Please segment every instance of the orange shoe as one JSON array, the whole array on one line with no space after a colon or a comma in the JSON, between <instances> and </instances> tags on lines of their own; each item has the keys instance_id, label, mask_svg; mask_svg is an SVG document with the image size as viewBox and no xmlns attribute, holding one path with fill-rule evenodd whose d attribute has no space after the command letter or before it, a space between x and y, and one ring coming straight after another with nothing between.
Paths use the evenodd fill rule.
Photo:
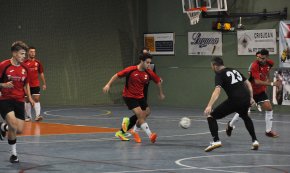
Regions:
<instances>
[{"instance_id":1,"label":"orange shoe","mask_svg":"<svg viewBox=\"0 0 290 173\"><path fill-rule=\"evenodd\" d=\"M150 136L150 141L153 143L155 143L157 138L157 134L156 133L152 133Z\"/></svg>"},{"instance_id":2,"label":"orange shoe","mask_svg":"<svg viewBox=\"0 0 290 173\"><path fill-rule=\"evenodd\" d=\"M134 137L135 142L137 143L141 143L142 141L138 133L133 131L132 129L131 133Z\"/></svg>"}]
</instances>

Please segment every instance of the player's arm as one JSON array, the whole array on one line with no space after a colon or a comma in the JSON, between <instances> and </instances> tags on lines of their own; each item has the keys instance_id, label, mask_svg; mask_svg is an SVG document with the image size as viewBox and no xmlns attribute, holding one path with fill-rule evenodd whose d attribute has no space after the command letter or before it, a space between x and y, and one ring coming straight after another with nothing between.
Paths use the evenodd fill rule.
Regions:
<instances>
[{"instance_id":1,"label":"player's arm","mask_svg":"<svg viewBox=\"0 0 290 173\"><path fill-rule=\"evenodd\" d=\"M211 111L212 111L212 107L213 105L219 97L221 91L221 87L220 86L216 86L211 96L211 97L210 101L209 101L207 106L205 110L204 111L204 115L206 116L210 115Z\"/></svg>"},{"instance_id":2,"label":"player's arm","mask_svg":"<svg viewBox=\"0 0 290 173\"><path fill-rule=\"evenodd\" d=\"M26 82L25 87L24 85L26 93L28 101L31 103L32 107L33 107L35 103L33 99L32 98L30 91L30 87L29 82Z\"/></svg>"},{"instance_id":3,"label":"player's arm","mask_svg":"<svg viewBox=\"0 0 290 173\"><path fill-rule=\"evenodd\" d=\"M251 99L250 102L251 105L255 104L255 102L253 98L253 90L251 84L248 80L245 80L244 83L248 89L250 94Z\"/></svg>"},{"instance_id":4,"label":"player's arm","mask_svg":"<svg viewBox=\"0 0 290 173\"><path fill-rule=\"evenodd\" d=\"M260 77L259 66L255 64L255 65L252 66L251 70L251 74L254 81L256 85L272 86L279 86L279 82L275 81L277 82L272 82L269 80L264 81L260 80Z\"/></svg>"},{"instance_id":5,"label":"player's arm","mask_svg":"<svg viewBox=\"0 0 290 173\"><path fill-rule=\"evenodd\" d=\"M40 73L40 77L42 81L42 89L45 90L46 90L46 79L45 81L44 73Z\"/></svg>"},{"instance_id":6,"label":"player's arm","mask_svg":"<svg viewBox=\"0 0 290 173\"><path fill-rule=\"evenodd\" d=\"M11 81L4 83L0 83L0 88L13 88L14 86L12 81Z\"/></svg>"},{"instance_id":7,"label":"player's arm","mask_svg":"<svg viewBox=\"0 0 290 173\"><path fill-rule=\"evenodd\" d=\"M162 101L165 97L165 96L163 92L161 81L161 79L159 83L157 83L157 85L159 92L159 97Z\"/></svg>"},{"instance_id":8,"label":"player's arm","mask_svg":"<svg viewBox=\"0 0 290 173\"><path fill-rule=\"evenodd\" d=\"M156 84L158 88L159 92L159 97L162 101L165 97L165 96L163 92L162 85L163 80L154 72L152 70L148 70L148 72L149 72L152 79Z\"/></svg>"},{"instance_id":9,"label":"player's arm","mask_svg":"<svg viewBox=\"0 0 290 173\"><path fill-rule=\"evenodd\" d=\"M110 86L111 86L113 82L119 78L117 72L116 74L112 76L108 83L103 87L103 91L104 93L108 93L109 89L110 91Z\"/></svg>"}]
</instances>

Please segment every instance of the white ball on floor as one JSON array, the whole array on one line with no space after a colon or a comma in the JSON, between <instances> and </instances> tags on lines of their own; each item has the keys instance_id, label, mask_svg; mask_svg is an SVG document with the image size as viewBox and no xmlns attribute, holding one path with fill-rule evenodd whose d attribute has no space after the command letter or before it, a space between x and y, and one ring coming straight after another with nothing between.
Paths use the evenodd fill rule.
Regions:
<instances>
[{"instance_id":1,"label":"white ball on floor","mask_svg":"<svg viewBox=\"0 0 290 173\"><path fill-rule=\"evenodd\" d=\"M187 117L183 117L183 119L182 117L179 123L179 126L185 129L189 128L191 124L191 120Z\"/></svg>"}]
</instances>

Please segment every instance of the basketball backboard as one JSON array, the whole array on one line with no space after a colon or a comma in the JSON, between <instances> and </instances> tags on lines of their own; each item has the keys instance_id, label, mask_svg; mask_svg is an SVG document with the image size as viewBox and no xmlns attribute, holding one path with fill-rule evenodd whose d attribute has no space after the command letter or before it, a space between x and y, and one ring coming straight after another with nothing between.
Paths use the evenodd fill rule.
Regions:
<instances>
[{"instance_id":1,"label":"basketball backboard","mask_svg":"<svg viewBox=\"0 0 290 173\"><path fill-rule=\"evenodd\" d=\"M188 10L194 8L200 8L205 7L207 8L206 12L212 12L227 11L227 0L182 0L183 12L186 13L187 13Z\"/></svg>"}]
</instances>

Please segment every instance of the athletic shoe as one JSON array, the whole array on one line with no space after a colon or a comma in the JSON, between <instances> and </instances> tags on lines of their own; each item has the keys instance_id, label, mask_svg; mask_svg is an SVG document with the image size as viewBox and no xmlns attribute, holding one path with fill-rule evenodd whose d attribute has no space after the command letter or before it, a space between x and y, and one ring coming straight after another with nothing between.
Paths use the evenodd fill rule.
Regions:
<instances>
[{"instance_id":1,"label":"athletic shoe","mask_svg":"<svg viewBox=\"0 0 290 173\"><path fill-rule=\"evenodd\" d=\"M122 121L122 130L126 133L128 129L129 124L130 122L128 117L124 117Z\"/></svg>"},{"instance_id":2,"label":"athletic shoe","mask_svg":"<svg viewBox=\"0 0 290 173\"><path fill-rule=\"evenodd\" d=\"M279 136L276 132L272 131L268 132L265 132L265 135L269 137L277 138Z\"/></svg>"},{"instance_id":3,"label":"athletic shoe","mask_svg":"<svg viewBox=\"0 0 290 173\"><path fill-rule=\"evenodd\" d=\"M227 124L226 131L227 136L231 136L232 130L235 128L230 126L230 120Z\"/></svg>"},{"instance_id":4,"label":"athletic shoe","mask_svg":"<svg viewBox=\"0 0 290 173\"><path fill-rule=\"evenodd\" d=\"M258 150L259 146L259 142L256 140L252 143L252 147L251 150Z\"/></svg>"},{"instance_id":5,"label":"athletic shoe","mask_svg":"<svg viewBox=\"0 0 290 173\"><path fill-rule=\"evenodd\" d=\"M151 143L155 143L157 138L157 134L156 133L152 133L150 136L150 139Z\"/></svg>"},{"instance_id":6,"label":"athletic shoe","mask_svg":"<svg viewBox=\"0 0 290 173\"><path fill-rule=\"evenodd\" d=\"M125 133L121 132L123 131L119 131L115 133L115 136L120 138L122 142L123 141L128 141L131 140L125 137Z\"/></svg>"},{"instance_id":7,"label":"athletic shoe","mask_svg":"<svg viewBox=\"0 0 290 173\"><path fill-rule=\"evenodd\" d=\"M205 149L205 152L209 152L213 150L222 146L222 145L221 141L216 141L218 142L211 142L209 146Z\"/></svg>"},{"instance_id":8,"label":"athletic shoe","mask_svg":"<svg viewBox=\"0 0 290 173\"><path fill-rule=\"evenodd\" d=\"M134 139L136 143L141 143L142 141L142 140L137 132L134 132L133 129L130 133L134 136Z\"/></svg>"},{"instance_id":9,"label":"athletic shoe","mask_svg":"<svg viewBox=\"0 0 290 173\"><path fill-rule=\"evenodd\" d=\"M3 131L1 128L1 127L3 123L4 122L0 122L0 140L4 140L6 135L6 131Z\"/></svg>"},{"instance_id":10,"label":"athletic shoe","mask_svg":"<svg viewBox=\"0 0 290 173\"><path fill-rule=\"evenodd\" d=\"M10 160L11 163L19 163L19 160L17 156L13 155L11 155Z\"/></svg>"},{"instance_id":11,"label":"athletic shoe","mask_svg":"<svg viewBox=\"0 0 290 173\"><path fill-rule=\"evenodd\" d=\"M31 121L31 117L26 117L25 120L25 122L27 122Z\"/></svg>"},{"instance_id":12,"label":"athletic shoe","mask_svg":"<svg viewBox=\"0 0 290 173\"><path fill-rule=\"evenodd\" d=\"M35 121L39 122L43 120L43 117L41 115L37 115L39 116L36 116Z\"/></svg>"}]
</instances>

